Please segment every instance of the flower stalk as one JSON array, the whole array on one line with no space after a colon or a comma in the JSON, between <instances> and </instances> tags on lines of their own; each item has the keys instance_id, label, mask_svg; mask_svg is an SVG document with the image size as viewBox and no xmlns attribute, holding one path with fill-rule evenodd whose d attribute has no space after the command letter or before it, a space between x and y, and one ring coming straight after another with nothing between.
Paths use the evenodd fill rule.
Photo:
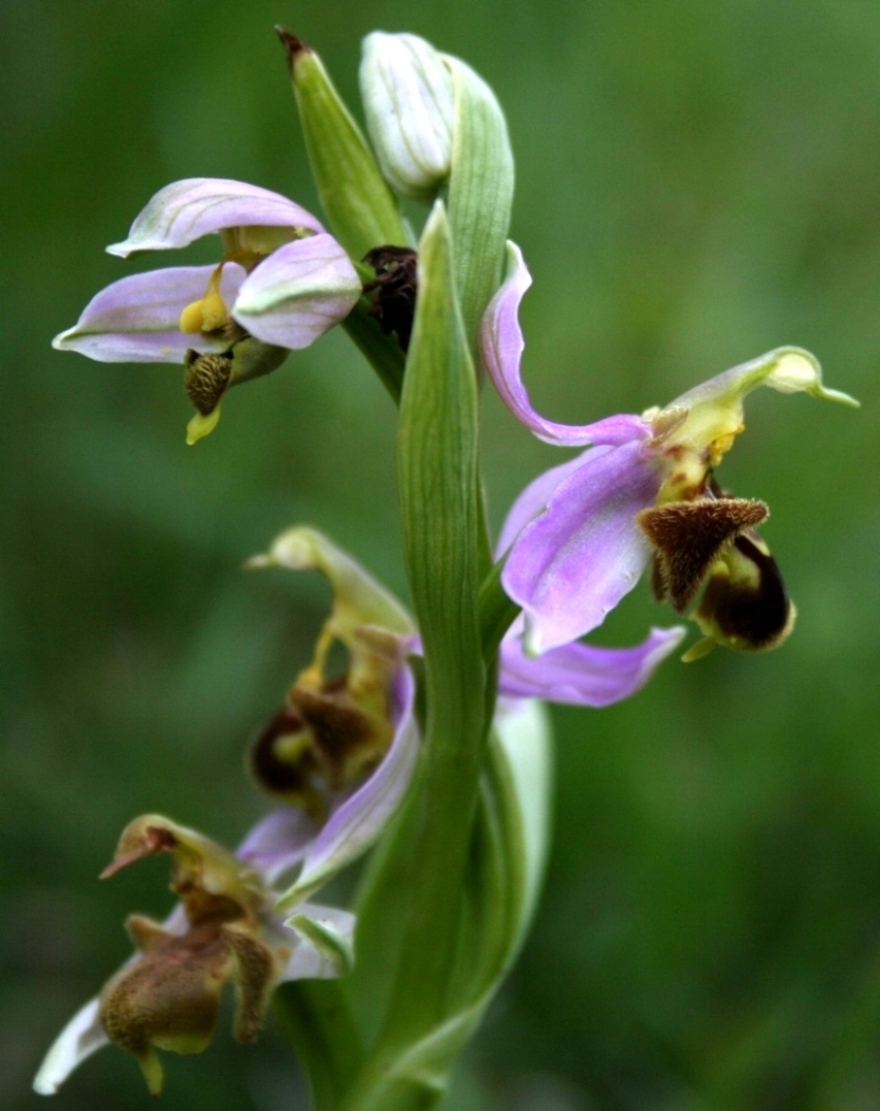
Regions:
<instances>
[{"instance_id":1,"label":"flower stalk","mask_svg":"<svg viewBox=\"0 0 880 1111\"><path fill-rule=\"evenodd\" d=\"M456 296L449 225L442 204L435 205L420 245L420 294L402 399L398 444L405 552L425 657L425 759L420 788L424 809L420 834L423 881L413 900L417 909L398 969L393 1007L394 1036L403 1037L415 1019L424 1024L440 1022L460 910L455 893L466 861L481 763L486 675L482 657L478 616L479 540L476 383Z\"/></svg>"}]
</instances>

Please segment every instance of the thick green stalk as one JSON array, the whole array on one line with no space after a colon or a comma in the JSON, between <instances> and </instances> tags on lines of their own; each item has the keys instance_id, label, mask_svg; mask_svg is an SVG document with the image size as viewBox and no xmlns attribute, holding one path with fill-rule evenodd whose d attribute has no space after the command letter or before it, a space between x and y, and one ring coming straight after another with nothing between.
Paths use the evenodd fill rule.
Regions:
<instances>
[{"instance_id":1,"label":"thick green stalk","mask_svg":"<svg viewBox=\"0 0 880 1111\"><path fill-rule=\"evenodd\" d=\"M363 296L343 323L344 329L376 372L394 402L399 404L404 372L405 357L396 337L382 332L375 317L368 313L369 303Z\"/></svg>"},{"instance_id":2,"label":"thick green stalk","mask_svg":"<svg viewBox=\"0 0 880 1111\"><path fill-rule=\"evenodd\" d=\"M457 302L449 228L443 206L435 207L421 243L419 300L401 403L399 458L406 558L424 650L427 712L421 819L417 835L423 851L411 925L401 954L387 1038L411 1038L414 1023L425 1028L443 1019L449 966L454 957L458 928L460 884L467 857L481 761L485 679L478 620L480 521L477 503L477 400L475 378Z\"/></svg>"},{"instance_id":3,"label":"thick green stalk","mask_svg":"<svg viewBox=\"0 0 880 1111\"><path fill-rule=\"evenodd\" d=\"M488 666L496 656L502 639L521 611L521 607L511 600L504 591L501 582L504 563L504 558L495 564L481 584L479 598L480 623L484 657Z\"/></svg>"},{"instance_id":4,"label":"thick green stalk","mask_svg":"<svg viewBox=\"0 0 880 1111\"><path fill-rule=\"evenodd\" d=\"M424 651L426 713L423 760L419 779L385 863L395 883L396 934L387 956L391 982L383 1023L371 1059L342 1106L348 1111L408 1111L433 1106L444 1089L418 1066L406 1067L406 1057L433 1035L450 1015L450 988L462 927L463 893L471 845L485 730L485 679L478 616L481 515L477 503L477 401L475 379L456 299L448 224L441 204L430 217L421 245L419 299L401 399L399 459L406 559ZM374 898L366 910L380 910Z\"/></svg>"},{"instance_id":5,"label":"thick green stalk","mask_svg":"<svg viewBox=\"0 0 880 1111\"><path fill-rule=\"evenodd\" d=\"M275 1008L308 1073L314 1111L334 1111L340 1104L363 1060L363 1046L361 1037L352 1016L345 988L342 982L331 980L303 980L281 985L275 994Z\"/></svg>"}]
</instances>

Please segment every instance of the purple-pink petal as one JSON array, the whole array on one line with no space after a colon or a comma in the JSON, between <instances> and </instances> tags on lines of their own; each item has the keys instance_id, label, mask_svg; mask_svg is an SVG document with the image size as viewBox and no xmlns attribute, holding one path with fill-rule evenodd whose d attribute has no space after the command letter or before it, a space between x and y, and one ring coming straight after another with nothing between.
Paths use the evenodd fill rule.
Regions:
<instances>
[{"instance_id":1,"label":"purple-pink petal","mask_svg":"<svg viewBox=\"0 0 880 1111\"><path fill-rule=\"evenodd\" d=\"M155 194L135 220L126 241L107 247L108 252L125 258L134 252L184 247L202 236L229 228L261 226L303 228L316 232L324 230L317 218L296 203L270 190L229 179L195 178L171 183Z\"/></svg>"},{"instance_id":2,"label":"purple-pink petal","mask_svg":"<svg viewBox=\"0 0 880 1111\"><path fill-rule=\"evenodd\" d=\"M283 874L302 861L318 830L317 824L305 811L290 807L271 812L256 824L236 851L236 856L262 873L268 883L272 884Z\"/></svg>"},{"instance_id":3,"label":"purple-pink petal","mask_svg":"<svg viewBox=\"0 0 880 1111\"><path fill-rule=\"evenodd\" d=\"M341 245L330 234L323 233L290 242L280 247L251 272L242 285L232 311L236 319L253 335L264 342L293 349L305 348L349 314L362 292L362 284L353 265Z\"/></svg>"},{"instance_id":4,"label":"purple-pink petal","mask_svg":"<svg viewBox=\"0 0 880 1111\"><path fill-rule=\"evenodd\" d=\"M587 452L581 467L571 470L551 496L545 511L524 528L512 546L501 578L508 596L522 607L525 616L527 652L537 654L579 638L601 624L607 614L634 587L648 563L651 548L635 521L636 513L654 503L661 483L658 471L640 443L630 443L605 451Z\"/></svg>"},{"instance_id":5,"label":"purple-pink petal","mask_svg":"<svg viewBox=\"0 0 880 1111\"><path fill-rule=\"evenodd\" d=\"M533 480L517 498L504 521L496 548L496 554L499 559L510 547L524 528L545 511L556 490L566 479L584 466L587 459L611 450L609 447L603 446L588 449L575 458L549 469Z\"/></svg>"},{"instance_id":6,"label":"purple-pink petal","mask_svg":"<svg viewBox=\"0 0 880 1111\"><path fill-rule=\"evenodd\" d=\"M587 645L576 641L555 648L538 657L525 655L520 634L509 635L502 641L499 693L505 697L536 698L553 702L594 707L602 707L630 697L646 683L659 663L675 650L685 635L685 628L678 626L666 629L652 629L647 639L635 647L621 649Z\"/></svg>"},{"instance_id":7,"label":"purple-pink petal","mask_svg":"<svg viewBox=\"0 0 880 1111\"><path fill-rule=\"evenodd\" d=\"M101 362L181 362L186 351L191 348L202 351L219 350L221 346L201 337L180 333L179 320L183 308L205 295L208 282L217 267L201 266L162 269L125 277L102 290L88 303L75 326L53 339L55 349L75 351ZM228 305L235 300L244 277L244 271L236 264L228 264L223 271L221 291Z\"/></svg>"},{"instance_id":8,"label":"purple-pink petal","mask_svg":"<svg viewBox=\"0 0 880 1111\"><path fill-rule=\"evenodd\" d=\"M521 362L524 340L518 317L520 303L532 280L518 246L509 242L507 276L488 306L481 325L481 348L486 368L504 402L518 420L527 426L538 438L555 445L572 447L590 444L606 444L617 445L636 439L647 439L651 434L650 426L637 415L621 414L584 426L575 426L549 421L539 415L533 407L521 377Z\"/></svg>"}]
</instances>

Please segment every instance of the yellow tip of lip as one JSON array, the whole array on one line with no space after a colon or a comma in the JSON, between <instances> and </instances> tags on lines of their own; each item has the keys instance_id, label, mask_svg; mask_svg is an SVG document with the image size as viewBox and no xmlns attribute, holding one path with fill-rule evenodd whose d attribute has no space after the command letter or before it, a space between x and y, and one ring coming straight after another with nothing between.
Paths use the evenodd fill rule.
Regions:
<instances>
[{"instance_id":1,"label":"yellow tip of lip","mask_svg":"<svg viewBox=\"0 0 880 1111\"><path fill-rule=\"evenodd\" d=\"M191 446L210 434L215 428L220 418L220 407L219 405L209 414L205 415L198 413L193 416L187 427L186 442Z\"/></svg>"},{"instance_id":2,"label":"yellow tip of lip","mask_svg":"<svg viewBox=\"0 0 880 1111\"><path fill-rule=\"evenodd\" d=\"M710 637L704 637L689 648L681 657L681 661L685 663L693 662L704 657L714 650L717 644L714 638Z\"/></svg>"}]
</instances>

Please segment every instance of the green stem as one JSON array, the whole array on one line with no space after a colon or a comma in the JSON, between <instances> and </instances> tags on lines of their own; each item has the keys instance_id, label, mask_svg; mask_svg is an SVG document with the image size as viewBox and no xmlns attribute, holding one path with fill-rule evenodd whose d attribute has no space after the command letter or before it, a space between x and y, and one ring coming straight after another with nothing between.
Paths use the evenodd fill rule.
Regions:
<instances>
[{"instance_id":1,"label":"green stem","mask_svg":"<svg viewBox=\"0 0 880 1111\"><path fill-rule=\"evenodd\" d=\"M303 980L281 985L274 995L275 1007L287 1034L307 1069L312 1092L314 1111L336 1111L364 1059L363 1043L351 1012L343 984L334 980L322 981Z\"/></svg>"},{"instance_id":2,"label":"green stem","mask_svg":"<svg viewBox=\"0 0 880 1111\"><path fill-rule=\"evenodd\" d=\"M343 323L343 327L376 372L394 402L399 406L404 374L405 356L395 336L383 333L374 317L368 313L369 301L363 296Z\"/></svg>"},{"instance_id":3,"label":"green stem","mask_svg":"<svg viewBox=\"0 0 880 1111\"><path fill-rule=\"evenodd\" d=\"M409 573L424 650L427 717L417 826L412 834L419 846L417 872L412 878L408 924L395 974L391 1005L383 1040L385 1046L401 1046L419 1039L446 1014L448 972L458 940L461 884L469 849L485 727L485 669L482 661L476 605L483 540L478 506L477 403L474 369L467 348L455 289L448 223L442 206L434 207L421 243L419 296L401 403L399 457L405 546Z\"/></svg>"},{"instance_id":4,"label":"green stem","mask_svg":"<svg viewBox=\"0 0 880 1111\"><path fill-rule=\"evenodd\" d=\"M511 600L503 589L501 581L505 560L502 559L495 563L481 585L479 596L479 605L480 625L484 659L488 666L497 654L499 646L505 634L521 612L521 607Z\"/></svg>"}]
</instances>

